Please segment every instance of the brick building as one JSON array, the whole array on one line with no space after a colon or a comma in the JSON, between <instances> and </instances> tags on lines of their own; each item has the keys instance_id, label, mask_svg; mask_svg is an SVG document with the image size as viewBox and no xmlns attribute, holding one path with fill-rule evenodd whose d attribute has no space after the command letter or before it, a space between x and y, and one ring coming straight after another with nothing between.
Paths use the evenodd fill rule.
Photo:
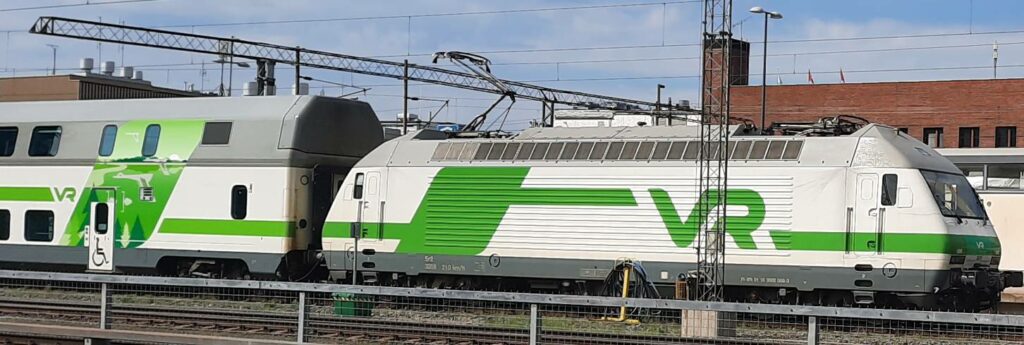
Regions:
<instances>
[{"instance_id":1,"label":"brick building","mask_svg":"<svg viewBox=\"0 0 1024 345\"><path fill-rule=\"evenodd\" d=\"M1024 144L1020 137L1024 132L1017 129L1024 126L1024 79L986 79L982 80L965 80L823 84L767 85L767 123L780 122L803 122L814 121L822 117L842 114L858 116L874 122L883 123L896 127L936 147L1016 147ZM730 89L732 117L746 118L760 124L761 98L761 86L737 82ZM732 54L745 54L749 55L749 49L734 49ZM735 81L744 81L748 78L731 78ZM743 60L758 63L743 56ZM743 74L747 69L739 69ZM735 67L731 73L737 73Z\"/></svg>"},{"instance_id":2,"label":"brick building","mask_svg":"<svg viewBox=\"0 0 1024 345\"><path fill-rule=\"evenodd\" d=\"M4 78L0 78L0 102L23 101L85 100L96 99L158 98L204 96L201 93L153 86L149 81L103 74L82 73L78 74L47 76L35 76Z\"/></svg>"}]
</instances>

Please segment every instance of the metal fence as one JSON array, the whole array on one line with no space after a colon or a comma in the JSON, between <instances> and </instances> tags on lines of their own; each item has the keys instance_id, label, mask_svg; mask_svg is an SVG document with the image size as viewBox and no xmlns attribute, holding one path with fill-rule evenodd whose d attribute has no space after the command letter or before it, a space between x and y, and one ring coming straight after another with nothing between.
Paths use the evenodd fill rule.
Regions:
<instances>
[{"instance_id":1,"label":"metal fence","mask_svg":"<svg viewBox=\"0 0 1024 345\"><path fill-rule=\"evenodd\" d=\"M1024 316L874 309L705 302L452 290L253 281L0 271L0 323L89 328L112 332L145 332L149 334L183 334L276 342L347 343L524 344L862 344L1017 344L1024 342Z\"/></svg>"}]
</instances>

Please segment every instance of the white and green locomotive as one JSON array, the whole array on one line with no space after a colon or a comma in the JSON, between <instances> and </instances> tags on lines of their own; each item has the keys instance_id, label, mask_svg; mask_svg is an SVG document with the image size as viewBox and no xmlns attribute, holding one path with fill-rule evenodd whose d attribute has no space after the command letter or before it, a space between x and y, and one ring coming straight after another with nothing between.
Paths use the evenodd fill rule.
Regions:
<instances>
[{"instance_id":1,"label":"white and green locomotive","mask_svg":"<svg viewBox=\"0 0 1024 345\"><path fill-rule=\"evenodd\" d=\"M328 264L336 279L349 279L354 270L362 280L381 284L498 289L560 289L592 294L618 259L641 261L653 283L666 286L695 269L697 236L707 216L694 211L696 202L716 196L718 191L697 191L698 126L618 128L535 128L508 139L451 139L439 132L423 131L386 142L362 159L348 175L326 221L323 241ZM726 294L733 300L842 305L855 304L980 309L997 302L1003 287L1021 285L1021 272L999 272L1000 244L976 195L958 168L921 142L888 126L868 125L849 135L826 137L794 136L733 136L730 146L727 200Z\"/></svg>"}]
</instances>

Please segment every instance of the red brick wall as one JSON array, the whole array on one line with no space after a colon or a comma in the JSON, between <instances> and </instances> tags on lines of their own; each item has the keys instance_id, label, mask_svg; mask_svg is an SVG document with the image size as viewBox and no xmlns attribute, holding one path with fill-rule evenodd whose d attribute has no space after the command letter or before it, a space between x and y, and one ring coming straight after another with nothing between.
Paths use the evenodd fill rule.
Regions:
<instances>
[{"instance_id":1,"label":"red brick wall","mask_svg":"<svg viewBox=\"0 0 1024 345\"><path fill-rule=\"evenodd\" d=\"M875 122L883 123L896 127L908 127L911 135L919 139L923 138L923 129L927 127L943 127L943 147L958 147L959 127L981 127L980 147L994 147L996 126L1017 126L1018 146L1024 146L1024 141L1019 137L1024 136L1024 79L1000 79L995 80L968 80L913 82L896 82L767 86L767 124L777 121L814 121L821 117L840 114L856 115ZM761 86L733 86L731 90L731 112L733 116L750 119L756 124L760 124Z\"/></svg>"}]
</instances>

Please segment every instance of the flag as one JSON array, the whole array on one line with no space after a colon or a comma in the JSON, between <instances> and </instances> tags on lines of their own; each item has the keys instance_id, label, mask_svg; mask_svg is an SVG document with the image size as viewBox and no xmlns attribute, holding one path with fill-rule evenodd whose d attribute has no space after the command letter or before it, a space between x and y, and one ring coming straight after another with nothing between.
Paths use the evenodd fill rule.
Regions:
<instances>
[{"instance_id":1,"label":"flag","mask_svg":"<svg viewBox=\"0 0 1024 345\"><path fill-rule=\"evenodd\" d=\"M841 83L844 83L845 85L846 81L845 76L843 71L842 68L840 68L839 73Z\"/></svg>"},{"instance_id":2,"label":"flag","mask_svg":"<svg viewBox=\"0 0 1024 345\"><path fill-rule=\"evenodd\" d=\"M813 84L815 83L812 75L810 70L808 70L807 79L808 83Z\"/></svg>"}]
</instances>

